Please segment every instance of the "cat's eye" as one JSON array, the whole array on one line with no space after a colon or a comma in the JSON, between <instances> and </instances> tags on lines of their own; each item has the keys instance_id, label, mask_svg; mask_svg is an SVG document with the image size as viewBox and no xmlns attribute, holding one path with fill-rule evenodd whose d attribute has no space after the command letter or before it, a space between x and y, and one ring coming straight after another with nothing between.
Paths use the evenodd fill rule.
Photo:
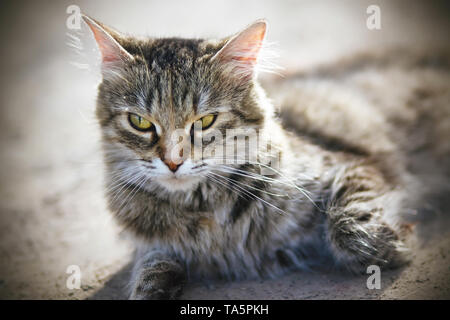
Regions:
<instances>
[{"instance_id":1,"label":"cat's eye","mask_svg":"<svg viewBox=\"0 0 450 320\"><path fill-rule=\"evenodd\" d=\"M149 131L153 129L153 124L149 121L142 117L136 114L131 113L128 115L128 119L131 126L135 129L139 131L143 131L144 132Z\"/></svg>"},{"instance_id":2,"label":"cat's eye","mask_svg":"<svg viewBox=\"0 0 450 320\"><path fill-rule=\"evenodd\" d=\"M217 116L218 115L212 114L205 116L200 119L202 125L202 129L204 130L209 128L210 127L211 127L215 120Z\"/></svg>"}]
</instances>

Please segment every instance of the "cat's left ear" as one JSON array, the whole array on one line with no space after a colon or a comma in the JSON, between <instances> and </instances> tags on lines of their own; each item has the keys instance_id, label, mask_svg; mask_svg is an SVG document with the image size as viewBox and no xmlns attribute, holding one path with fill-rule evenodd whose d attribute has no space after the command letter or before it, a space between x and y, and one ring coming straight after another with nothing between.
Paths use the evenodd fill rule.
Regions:
<instances>
[{"instance_id":1,"label":"cat's left ear","mask_svg":"<svg viewBox=\"0 0 450 320\"><path fill-rule=\"evenodd\" d=\"M102 68L110 68L115 66L119 66L121 63L134 60L133 56L126 51L113 36L119 37L118 33L108 29L86 15L82 15L83 19L87 24L93 33L95 39L97 43L101 53L102 57Z\"/></svg>"},{"instance_id":2,"label":"cat's left ear","mask_svg":"<svg viewBox=\"0 0 450 320\"><path fill-rule=\"evenodd\" d=\"M217 60L229 67L231 72L235 75L241 78L251 78L254 74L255 68L258 61L258 56L263 45L267 29L267 22L264 20L259 20L254 23L236 35L230 38L222 48L215 55L212 59Z\"/></svg>"}]
</instances>

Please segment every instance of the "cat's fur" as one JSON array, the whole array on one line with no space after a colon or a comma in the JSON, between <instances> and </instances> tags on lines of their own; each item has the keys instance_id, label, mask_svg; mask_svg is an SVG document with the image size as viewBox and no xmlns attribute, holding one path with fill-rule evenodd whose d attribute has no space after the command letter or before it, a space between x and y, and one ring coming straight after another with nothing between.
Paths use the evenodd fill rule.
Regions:
<instances>
[{"instance_id":1,"label":"cat's fur","mask_svg":"<svg viewBox=\"0 0 450 320\"><path fill-rule=\"evenodd\" d=\"M131 286L131 299L176 298L188 276L207 278L220 276L231 279L273 277L292 269L331 266L355 272L364 272L368 266L395 267L406 262L402 240L407 230L400 221L401 214L418 208L424 198L446 183L436 179L448 166L450 126L448 102L450 93L447 61L406 60L402 56L392 61L383 56L337 66L268 83L274 103L270 101L256 80L255 60L225 59L231 55L257 55L263 40L266 24L259 21L235 37L219 41L195 39L137 39L123 36L85 17L95 36L103 56L103 80L99 88L97 114L103 135L106 168L107 194L110 209L120 223L139 240ZM270 141L271 149L258 150L259 162L219 166L211 159L203 161L185 160L186 174L177 181L159 177L162 171L169 172L162 162L173 145L169 138L169 131L183 127L198 114L219 113L215 127L224 133L228 128L255 128L264 141ZM148 136L142 136L126 127L123 117L128 111L147 116L159 123L160 128ZM256 34L256 49L249 53L239 38L244 33ZM270 170L270 160L280 155L280 166ZM259 169L268 166L270 176L259 175ZM429 171L420 169L423 162L433 163ZM387 89L396 96L384 94Z\"/></svg>"}]
</instances>

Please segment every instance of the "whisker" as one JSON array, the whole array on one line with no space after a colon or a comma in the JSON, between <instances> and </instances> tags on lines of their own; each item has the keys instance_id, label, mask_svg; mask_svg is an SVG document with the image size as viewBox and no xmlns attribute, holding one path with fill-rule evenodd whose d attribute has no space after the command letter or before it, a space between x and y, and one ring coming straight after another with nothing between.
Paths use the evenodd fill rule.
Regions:
<instances>
[{"instance_id":1,"label":"whisker","mask_svg":"<svg viewBox=\"0 0 450 320\"><path fill-rule=\"evenodd\" d=\"M234 183L234 181L225 177L221 175L210 172L212 174L219 178L226 179L225 181L226 181L233 184L235 187L239 189L243 192L252 197L259 200L264 203L270 206L283 213L284 213L288 214L283 210L270 203L263 199L257 196L253 193Z\"/></svg>"},{"instance_id":2,"label":"whisker","mask_svg":"<svg viewBox=\"0 0 450 320\"><path fill-rule=\"evenodd\" d=\"M136 185L123 201L121 205L119 207L119 212L122 208L122 207L126 205L128 200L128 202L130 202L132 201L134 197L137 193L142 187L150 178L151 177L144 178L141 182Z\"/></svg>"},{"instance_id":3,"label":"whisker","mask_svg":"<svg viewBox=\"0 0 450 320\"><path fill-rule=\"evenodd\" d=\"M236 174L259 180L270 182L279 183L285 185L290 186L294 188L300 192L312 203L316 206L317 206L315 202L308 193L310 193L306 190L305 190L293 182L292 183L291 179L287 179L287 182L282 181L265 176L261 175L255 176L253 176L258 174L251 172L252 173L248 172L243 173L235 172L240 170L232 167L223 166L222 164L222 168L225 168L230 170L228 173ZM287 178L285 176L280 173L280 174L283 178Z\"/></svg>"}]
</instances>

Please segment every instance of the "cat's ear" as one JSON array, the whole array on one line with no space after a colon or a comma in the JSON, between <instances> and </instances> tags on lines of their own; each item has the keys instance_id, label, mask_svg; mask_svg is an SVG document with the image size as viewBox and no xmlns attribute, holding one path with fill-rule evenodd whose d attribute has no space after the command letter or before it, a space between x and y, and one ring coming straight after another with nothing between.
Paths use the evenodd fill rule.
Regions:
<instances>
[{"instance_id":1,"label":"cat's ear","mask_svg":"<svg viewBox=\"0 0 450 320\"><path fill-rule=\"evenodd\" d=\"M253 76L258 60L258 56L264 43L267 27L267 22L264 20L259 20L254 23L239 33L229 39L223 47L217 52L213 58L213 60L217 60L230 68L230 71L240 78L249 78Z\"/></svg>"},{"instance_id":2,"label":"cat's ear","mask_svg":"<svg viewBox=\"0 0 450 320\"><path fill-rule=\"evenodd\" d=\"M82 15L83 19L92 31L102 56L102 67L107 68L119 65L124 62L133 60L133 56L126 51L119 43L115 38L119 37L118 33L102 25L86 15Z\"/></svg>"}]
</instances>

